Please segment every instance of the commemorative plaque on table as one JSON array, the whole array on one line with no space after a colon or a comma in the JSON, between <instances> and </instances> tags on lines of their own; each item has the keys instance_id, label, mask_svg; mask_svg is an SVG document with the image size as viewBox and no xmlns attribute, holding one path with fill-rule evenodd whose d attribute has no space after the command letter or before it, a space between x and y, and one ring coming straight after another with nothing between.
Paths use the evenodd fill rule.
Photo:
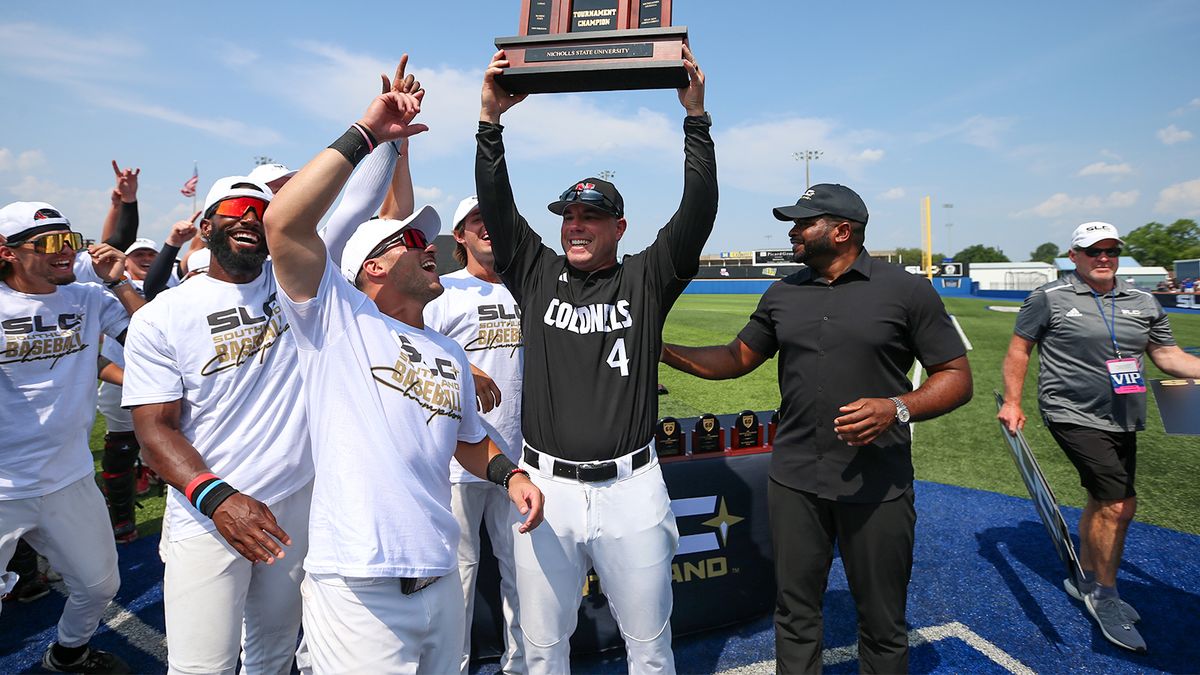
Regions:
<instances>
[{"instance_id":1,"label":"commemorative plaque on table","mask_svg":"<svg viewBox=\"0 0 1200 675\"><path fill-rule=\"evenodd\" d=\"M668 457L682 455L684 451L684 437L681 426L674 417L664 417L656 424L655 435L656 450L659 457Z\"/></svg>"},{"instance_id":2,"label":"commemorative plaque on table","mask_svg":"<svg viewBox=\"0 0 1200 675\"><path fill-rule=\"evenodd\" d=\"M687 39L687 28L671 25L671 0L523 0L518 36L495 38L496 47L504 50L510 66L496 81L511 93L534 93L676 88L687 86L688 76L683 64L682 48Z\"/></svg>"},{"instance_id":3,"label":"commemorative plaque on table","mask_svg":"<svg viewBox=\"0 0 1200 675\"><path fill-rule=\"evenodd\" d=\"M697 422L693 432L692 454L719 452L724 452L723 434L720 422L715 415L710 413L702 415Z\"/></svg>"},{"instance_id":4,"label":"commemorative plaque on table","mask_svg":"<svg viewBox=\"0 0 1200 675\"><path fill-rule=\"evenodd\" d=\"M761 425L756 414L750 410L744 410L737 416L732 433L732 440L731 445L732 449L740 449L760 447L762 443L762 432Z\"/></svg>"}]
</instances>

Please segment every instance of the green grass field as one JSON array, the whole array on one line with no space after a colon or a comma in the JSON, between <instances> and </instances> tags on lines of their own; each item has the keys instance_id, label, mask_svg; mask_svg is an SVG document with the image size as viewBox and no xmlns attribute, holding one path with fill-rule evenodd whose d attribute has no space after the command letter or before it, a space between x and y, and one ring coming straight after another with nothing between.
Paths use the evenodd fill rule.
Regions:
<instances>
[{"instance_id":1,"label":"green grass field","mask_svg":"<svg viewBox=\"0 0 1200 675\"><path fill-rule=\"evenodd\" d=\"M914 459L917 478L921 479L1028 497L1000 434L992 391L1002 389L1000 368L1016 314L988 311L987 306L1019 303L946 298L947 309L958 318L975 349L969 354L974 378L975 397L968 405L942 418L918 424L915 432ZM1165 435L1151 395L1147 430L1139 435L1138 472L1139 520L1200 535L1200 480L1200 438ZM733 413L746 409L763 410L778 408L779 398L774 359L742 379L710 383L661 366L661 380L671 393L660 397L660 415L689 418L706 412ZM690 345L725 344L738 333L755 307L758 295L683 295L671 312L663 335L668 342ZM1036 367L1031 363L1024 404L1029 419L1025 433L1061 503L1081 507L1085 496L1075 472L1043 426L1036 411ZM1200 315L1171 314L1171 321L1178 342L1185 346L1200 346ZM159 531L164 499L155 495L142 500L138 515L140 534L147 535ZM93 428L92 448L103 448L103 418ZM1147 361L1150 379L1164 376ZM99 472L99 451L95 453Z\"/></svg>"},{"instance_id":2,"label":"green grass field","mask_svg":"<svg viewBox=\"0 0 1200 675\"><path fill-rule=\"evenodd\" d=\"M1012 461L995 417L994 389L1002 392L1001 365L1016 315L986 310L987 305L1019 305L1019 303L945 298L947 309L958 318L974 349L969 354L974 380L974 399L964 407L938 419L916 424L914 451L915 474L920 479L1028 497L1027 492ZM1139 497L1138 520L1200 535L1200 481L1200 437L1166 436L1151 394L1147 430L1139 435L1137 486ZM745 409L764 410L779 407L776 366L774 359L742 379L718 382L704 381L661 366L660 377L670 394L660 397L660 414L678 417L696 416L704 412L731 413ZM683 295L671 312L663 334L667 342L689 345L726 344L745 324L760 297L754 295ZM1075 471L1046 430L1036 411L1036 358L1031 364L1025 388L1026 436L1061 504L1082 506L1085 496ZM1182 346L1200 346L1200 315L1171 314L1170 319L1177 339ZM1147 358L1148 379L1165 377Z\"/></svg>"}]
</instances>

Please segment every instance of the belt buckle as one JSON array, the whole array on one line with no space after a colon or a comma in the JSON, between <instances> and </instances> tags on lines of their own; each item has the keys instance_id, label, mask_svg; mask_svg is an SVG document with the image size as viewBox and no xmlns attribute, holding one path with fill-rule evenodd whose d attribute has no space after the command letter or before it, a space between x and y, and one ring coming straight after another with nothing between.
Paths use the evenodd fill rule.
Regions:
<instances>
[{"instance_id":1,"label":"belt buckle","mask_svg":"<svg viewBox=\"0 0 1200 675\"><path fill-rule=\"evenodd\" d=\"M583 482L598 482L611 479L616 478L618 473L616 462L612 461L596 461L578 465L578 479Z\"/></svg>"}]
</instances>

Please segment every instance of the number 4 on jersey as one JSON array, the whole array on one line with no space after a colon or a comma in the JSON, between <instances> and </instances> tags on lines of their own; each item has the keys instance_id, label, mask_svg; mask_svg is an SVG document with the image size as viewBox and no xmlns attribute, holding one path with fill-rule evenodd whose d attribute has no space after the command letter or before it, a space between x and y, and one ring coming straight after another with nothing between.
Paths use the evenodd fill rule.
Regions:
<instances>
[{"instance_id":1,"label":"number 4 on jersey","mask_svg":"<svg viewBox=\"0 0 1200 675\"><path fill-rule=\"evenodd\" d=\"M611 351L606 360L606 364L615 369L619 369L622 377L629 377L629 360L626 353L624 337L617 339Z\"/></svg>"}]
</instances>

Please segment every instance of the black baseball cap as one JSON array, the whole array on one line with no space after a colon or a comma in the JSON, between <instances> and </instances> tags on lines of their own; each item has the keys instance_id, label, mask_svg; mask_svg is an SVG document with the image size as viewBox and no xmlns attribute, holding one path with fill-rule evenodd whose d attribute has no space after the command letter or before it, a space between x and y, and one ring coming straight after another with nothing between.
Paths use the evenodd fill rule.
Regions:
<instances>
[{"instance_id":1,"label":"black baseball cap","mask_svg":"<svg viewBox=\"0 0 1200 675\"><path fill-rule=\"evenodd\" d=\"M780 221L790 221L826 215L833 215L866 225L868 218L868 211L861 197L848 187L838 184L818 184L810 187L797 201L795 205L778 207L773 209L774 216Z\"/></svg>"},{"instance_id":2,"label":"black baseball cap","mask_svg":"<svg viewBox=\"0 0 1200 675\"><path fill-rule=\"evenodd\" d=\"M575 203L581 203L601 210L611 214L618 218L623 217L624 208L622 196L612 183L595 177L587 177L573 184L560 195L558 200L549 204L548 209L556 215L561 215L568 205Z\"/></svg>"}]
</instances>

